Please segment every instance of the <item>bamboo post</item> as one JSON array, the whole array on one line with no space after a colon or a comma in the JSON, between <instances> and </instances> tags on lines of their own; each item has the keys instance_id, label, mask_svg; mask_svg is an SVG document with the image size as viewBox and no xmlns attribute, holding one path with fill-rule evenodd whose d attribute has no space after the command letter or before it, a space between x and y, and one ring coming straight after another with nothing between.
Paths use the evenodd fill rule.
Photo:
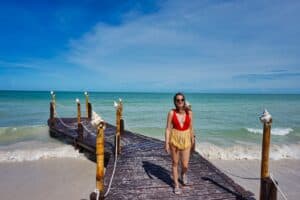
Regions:
<instances>
[{"instance_id":1,"label":"bamboo post","mask_svg":"<svg viewBox=\"0 0 300 200\"><path fill-rule=\"evenodd\" d=\"M260 118L260 119L263 124L263 136L262 149L261 170L261 177L260 196L260 200L267 200L275 198L276 200L276 195L274 195L274 191L276 188L274 189L274 185L270 179L269 168L269 161L270 141L271 131L272 117L267 110L265 110Z\"/></svg>"},{"instance_id":2,"label":"bamboo post","mask_svg":"<svg viewBox=\"0 0 300 200\"><path fill-rule=\"evenodd\" d=\"M77 123L79 124L81 121L81 108L79 99L76 99L77 107Z\"/></svg>"},{"instance_id":3,"label":"bamboo post","mask_svg":"<svg viewBox=\"0 0 300 200\"><path fill-rule=\"evenodd\" d=\"M51 96L51 100L53 104L54 114L53 112L55 118L56 116L56 103L55 96L56 96L54 92L55 91L52 91L50 92Z\"/></svg>"},{"instance_id":4,"label":"bamboo post","mask_svg":"<svg viewBox=\"0 0 300 200\"><path fill-rule=\"evenodd\" d=\"M120 120L120 135L124 134L124 121L122 117Z\"/></svg>"},{"instance_id":5,"label":"bamboo post","mask_svg":"<svg viewBox=\"0 0 300 200\"><path fill-rule=\"evenodd\" d=\"M98 129L96 141L96 152L97 160L96 179L96 188L99 190L100 194L99 199L104 199L104 137L105 123L102 121L99 126Z\"/></svg>"},{"instance_id":6,"label":"bamboo post","mask_svg":"<svg viewBox=\"0 0 300 200\"><path fill-rule=\"evenodd\" d=\"M85 94L86 108L86 117L89 118L89 104L88 106L89 102L89 97L88 92L83 93Z\"/></svg>"},{"instance_id":7,"label":"bamboo post","mask_svg":"<svg viewBox=\"0 0 300 200\"><path fill-rule=\"evenodd\" d=\"M76 99L77 107L77 118L78 130L78 134L80 135L78 135L80 139L83 139L83 127L81 121L81 108L79 99Z\"/></svg>"},{"instance_id":8,"label":"bamboo post","mask_svg":"<svg viewBox=\"0 0 300 200\"><path fill-rule=\"evenodd\" d=\"M122 110L121 106L121 102L119 99L119 103L114 102L114 105L116 109L116 132L115 145L117 145L117 152L119 155L121 151L120 138L120 126L121 114Z\"/></svg>"},{"instance_id":9,"label":"bamboo post","mask_svg":"<svg viewBox=\"0 0 300 200\"><path fill-rule=\"evenodd\" d=\"M124 132L124 126L123 111L123 104L122 99L119 99L120 113L120 134L121 136Z\"/></svg>"},{"instance_id":10,"label":"bamboo post","mask_svg":"<svg viewBox=\"0 0 300 200\"><path fill-rule=\"evenodd\" d=\"M50 124L49 133L51 137L56 137L56 132L54 131L55 123L55 119L54 115L55 116L54 104L51 100L50 105Z\"/></svg>"},{"instance_id":11,"label":"bamboo post","mask_svg":"<svg viewBox=\"0 0 300 200\"><path fill-rule=\"evenodd\" d=\"M56 109L55 106L55 94L52 90L50 93L51 95L50 110L50 128L49 132L51 137L56 137L56 135L55 130L54 132L52 128L54 128L55 124Z\"/></svg>"},{"instance_id":12,"label":"bamboo post","mask_svg":"<svg viewBox=\"0 0 300 200\"><path fill-rule=\"evenodd\" d=\"M55 120L54 115L55 117L54 110L54 103L52 102L50 102L50 125L52 128L55 124Z\"/></svg>"},{"instance_id":13,"label":"bamboo post","mask_svg":"<svg viewBox=\"0 0 300 200\"><path fill-rule=\"evenodd\" d=\"M92 118L92 105L89 101L88 106L88 119L91 120Z\"/></svg>"},{"instance_id":14,"label":"bamboo post","mask_svg":"<svg viewBox=\"0 0 300 200\"><path fill-rule=\"evenodd\" d=\"M119 103L116 114L116 127L117 131L116 129L117 139L118 140L117 143L118 146L117 149L119 155L121 151L120 138L120 128L121 112L121 107Z\"/></svg>"}]
</instances>

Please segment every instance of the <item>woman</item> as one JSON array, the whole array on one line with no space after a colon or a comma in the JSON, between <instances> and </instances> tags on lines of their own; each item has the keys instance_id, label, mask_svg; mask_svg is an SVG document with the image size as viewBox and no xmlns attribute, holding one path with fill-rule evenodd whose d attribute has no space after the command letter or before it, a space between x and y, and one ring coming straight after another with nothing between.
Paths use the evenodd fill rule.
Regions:
<instances>
[{"instance_id":1,"label":"woman","mask_svg":"<svg viewBox=\"0 0 300 200\"><path fill-rule=\"evenodd\" d=\"M172 169L174 185L174 194L180 194L181 192L178 181L178 165L180 159L182 165L181 175L181 180L184 185L188 184L187 183L187 178L186 174L188 169L188 165L190 156L190 151L191 147L194 143L194 135L192 123L193 120L192 111L186 106L184 94L180 93L176 93L173 98L174 104L176 108L171 110L168 114L165 135L165 149L169 154L171 151L172 163Z\"/></svg>"}]
</instances>

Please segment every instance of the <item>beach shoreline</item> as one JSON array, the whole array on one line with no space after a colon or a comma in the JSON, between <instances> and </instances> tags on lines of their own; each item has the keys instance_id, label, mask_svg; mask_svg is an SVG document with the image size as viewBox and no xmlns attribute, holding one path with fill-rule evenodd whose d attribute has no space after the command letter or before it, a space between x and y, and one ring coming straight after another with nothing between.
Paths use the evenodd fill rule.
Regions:
<instances>
[{"instance_id":1,"label":"beach shoreline","mask_svg":"<svg viewBox=\"0 0 300 200\"><path fill-rule=\"evenodd\" d=\"M260 160L210 160L214 165L237 183L246 189L254 193L256 199L259 199L260 180L252 180L247 178L259 178L260 176L261 163ZM300 174L298 173L300 169L300 160L284 159L280 160L270 160L270 172L278 183L280 187L285 194L288 200L295 200L299 199L300 193L300 187L298 183L300 182ZM278 199L283 199L278 190Z\"/></svg>"},{"instance_id":2,"label":"beach shoreline","mask_svg":"<svg viewBox=\"0 0 300 200\"><path fill-rule=\"evenodd\" d=\"M55 199L89 199L89 194L95 190L95 182L96 164L88 159L68 158L51 158L33 161L13 162L0 162L0 186L1 198L8 200L21 199L25 199L38 200L42 199L46 200ZM242 179L232 175L232 174L244 177L259 177L260 173L260 160L209 160L217 167L236 182L246 189L254 193L257 199L259 195L259 180L250 180ZM270 172L272 173L289 200L296 200L300 194L300 187L298 184L300 180L300 175L298 172L300 169L300 160L286 160L270 160ZM278 199L282 199L278 192Z\"/></svg>"}]
</instances>

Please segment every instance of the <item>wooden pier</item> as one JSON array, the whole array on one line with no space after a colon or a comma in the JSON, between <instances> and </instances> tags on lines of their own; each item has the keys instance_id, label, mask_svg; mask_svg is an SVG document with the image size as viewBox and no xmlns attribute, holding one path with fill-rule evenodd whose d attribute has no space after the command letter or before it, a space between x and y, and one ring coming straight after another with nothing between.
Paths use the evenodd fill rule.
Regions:
<instances>
[{"instance_id":1,"label":"wooden pier","mask_svg":"<svg viewBox=\"0 0 300 200\"><path fill-rule=\"evenodd\" d=\"M188 176L189 182L187 186L182 186L182 194L178 195L174 194L173 191L171 172L171 156L164 151L164 142L153 138L121 129L120 132L120 151L117 157L114 177L111 182L111 188L105 199L111 199L115 200L120 199L201 199L209 200L216 199L254 199L253 194L235 183L233 180L223 173L211 163L196 152L192 153L189 165ZM83 151L89 152L96 155L96 142L98 130L92 126L90 117L80 118L80 124L77 118L56 118L53 113L54 106L51 101L50 111L51 113L48 123L51 136L67 140L71 144ZM115 126L107 123L104 132L105 143L104 164L106 169L104 176L104 190L107 191L113 172L115 162L115 136L120 123Z\"/></svg>"}]
</instances>

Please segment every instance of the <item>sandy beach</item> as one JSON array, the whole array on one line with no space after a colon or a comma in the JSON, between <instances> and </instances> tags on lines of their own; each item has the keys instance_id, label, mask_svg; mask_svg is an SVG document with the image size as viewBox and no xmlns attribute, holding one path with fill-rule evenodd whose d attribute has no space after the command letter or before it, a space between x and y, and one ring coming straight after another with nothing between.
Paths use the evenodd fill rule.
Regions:
<instances>
[{"instance_id":1,"label":"sandy beach","mask_svg":"<svg viewBox=\"0 0 300 200\"><path fill-rule=\"evenodd\" d=\"M211 160L213 164L214 164L220 169L227 172L226 174L230 177L236 182L241 185L246 189L249 190L255 194L257 200L259 196L260 182L259 180L250 180L239 178L235 176L229 174L229 173L243 177L260 177L260 161L258 160ZM280 160L276 161L271 159L270 166L270 171L278 182L281 189L286 195L289 200L298 200L300 195L300 184L299 186L300 178L300 160L290 160L286 159L284 160ZM278 193L278 199L283 199L279 192Z\"/></svg>"},{"instance_id":2,"label":"sandy beach","mask_svg":"<svg viewBox=\"0 0 300 200\"><path fill-rule=\"evenodd\" d=\"M82 159L64 158L60 158L58 159L50 159L34 161L17 162L9 163L0 163L0 187L1 199L5 200L26 199L35 200L72 199L89 199L89 194L95 190L95 176L96 164L90 161Z\"/></svg>"},{"instance_id":3,"label":"sandy beach","mask_svg":"<svg viewBox=\"0 0 300 200\"><path fill-rule=\"evenodd\" d=\"M89 199L89 195L95 189L95 172L96 164L86 159L64 158L56 158L34 161L0 163L0 187L1 199L9 200L22 199L40 200L61 199ZM279 183L282 189L286 194L289 200L297 200L300 194L300 187L298 183L300 182L300 174L298 173L300 169L300 160L281 160L279 161L271 161L270 165L271 171L274 176ZM257 160L236 160L232 161L224 160L211 160L217 167L233 174L245 177L259 177L260 169L260 162ZM235 181L247 189L253 192L257 198L259 194L259 180L248 180L242 179L229 175ZM278 193L278 199L283 199Z\"/></svg>"}]
</instances>

